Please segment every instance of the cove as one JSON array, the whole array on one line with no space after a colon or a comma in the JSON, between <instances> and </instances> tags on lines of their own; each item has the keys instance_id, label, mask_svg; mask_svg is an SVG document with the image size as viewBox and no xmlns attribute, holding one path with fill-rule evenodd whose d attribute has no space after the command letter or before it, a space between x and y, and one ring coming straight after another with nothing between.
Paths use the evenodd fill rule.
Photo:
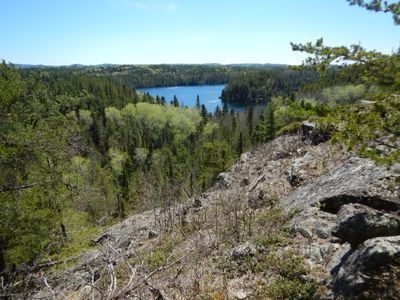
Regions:
<instances>
[{"instance_id":1,"label":"cove","mask_svg":"<svg viewBox=\"0 0 400 300\"><path fill-rule=\"evenodd\" d=\"M158 96L160 97L164 96L168 104L173 100L174 94L178 99L180 104L184 106L195 107L197 95L199 95L201 104L204 104L208 112L214 112L218 105L222 110L223 104L220 98L223 88L224 90L225 85L201 85L199 86L181 86L167 87L145 88L141 88L137 89L138 92L147 93L154 97ZM246 107L242 105L228 105L229 110L232 109L239 111L245 109Z\"/></svg>"}]
</instances>

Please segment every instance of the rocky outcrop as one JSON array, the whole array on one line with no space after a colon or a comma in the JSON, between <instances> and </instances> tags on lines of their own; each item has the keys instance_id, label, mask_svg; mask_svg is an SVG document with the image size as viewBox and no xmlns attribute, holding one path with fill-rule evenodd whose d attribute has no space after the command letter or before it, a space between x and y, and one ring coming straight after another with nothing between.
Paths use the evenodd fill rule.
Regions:
<instances>
[{"instance_id":1,"label":"rocky outcrop","mask_svg":"<svg viewBox=\"0 0 400 300\"><path fill-rule=\"evenodd\" d=\"M331 299L353 297L374 298L371 293L375 290L373 286L378 281L382 288L390 286L392 278L397 278L393 268L397 268L398 259L400 255L400 219L398 215L400 208L399 187L398 183L399 177L394 170L384 166L378 166L371 160L353 157L346 161L309 184L300 187L283 200L280 205L285 211L296 210L296 214L289 225L296 232L300 250L313 269L323 268L326 272L325 277L318 273L313 278L321 283L329 281L330 292L321 294L320 297ZM391 274L386 277L379 276L384 273ZM386 296L393 292L383 291Z\"/></svg>"},{"instance_id":2,"label":"rocky outcrop","mask_svg":"<svg viewBox=\"0 0 400 300\"><path fill-rule=\"evenodd\" d=\"M373 161L357 157L352 157L341 165L307 185L299 188L282 202L282 206L287 210L294 208L302 210L310 206L317 206L326 212L337 213L344 204L355 203L359 203L377 209L388 211L400 211L399 186L396 182L397 175L393 174L386 166L377 166Z\"/></svg>"},{"instance_id":3,"label":"rocky outcrop","mask_svg":"<svg viewBox=\"0 0 400 300\"><path fill-rule=\"evenodd\" d=\"M335 297L341 296L348 298L377 299L372 295L377 295L382 296L386 299L400 299L399 281L400 259L400 236L392 236L390 237L381 237L370 239L361 244L346 260L336 275L332 278L332 287ZM393 278L388 274L394 267L397 272L392 272Z\"/></svg>"},{"instance_id":4,"label":"rocky outcrop","mask_svg":"<svg viewBox=\"0 0 400 300\"><path fill-rule=\"evenodd\" d=\"M371 286L378 283L385 296L393 294L388 288L391 278L396 276L399 253L399 173L395 169L377 165L372 161L354 156L333 145L310 140L311 136L300 136L282 136L248 153L242 154L238 162L218 176L216 184L210 190L183 203L134 215L111 227L93 241L98 248L83 255L74 267L69 269L61 276L49 277L48 283L58 295L80 291L80 295L96 295L96 287L101 287L102 279L112 288L109 278L115 273L114 268L122 263L139 261L139 265L128 268L134 276L125 292L134 286L142 299L150 299L156 297L154 291L159 291L166 298L196 298L196 295L178 294L190 288L204 292L211 285L219 285L219 289L227 287L227 296L233 299L245 299L257 293L258 282L271 283L270 278L263 273L253 274L247 270L229 273L228 281L217 262L218 256L223 257L224 267L233 263L244 268L246 262L259 263L257 253L272 250L265 246L260 246L252 241L240 240L239 229L250 231L252 235L265 231L253 227L259 214L269 222L276 222L276 215L269 217L271 208L293 216L288 224L291 242L281 244L281 248L298 250L312 269L306 280L313 280L327 289L317 296L330 299L355 297L356 291L368 299ZM168 252L167 266L162 264L160 273L170 268L172 257L177 257L176 267L168 276L164 273L158 278L148 278L149 274L143 267L147 251L160 244L163 238L178 227L185 240L173 245L173 254ZM224 220L233 220L245 217L247 223L234 232L228 228L222 228ZM237 244L216 243L217 232L237 237ZM28 295L38 297L52 297L49 290L39 278L35 284L42 284L38 293ZM118 299L129 299L133 294L127 295ZM260 236L264 241L270 236ZM186 259L190 252L192 260ZM222 295L217 293L210 296L215 297Z\"/></svg>"},{"instance_id":5,"label":"rocky outcrop","mask_svg":"<svg viewBox=\"0 0 400 300\"><path fill-rule=\"evenodd\" d=\"M348 204L350 205L345 205L339 210L337 225L332 230L332 235L336 236L349 243L354 247L358 246L359 244L368 239L378 237L400 235L400 218L394 215L384 213L360 204Z\"/></svg>"}]
</instances>

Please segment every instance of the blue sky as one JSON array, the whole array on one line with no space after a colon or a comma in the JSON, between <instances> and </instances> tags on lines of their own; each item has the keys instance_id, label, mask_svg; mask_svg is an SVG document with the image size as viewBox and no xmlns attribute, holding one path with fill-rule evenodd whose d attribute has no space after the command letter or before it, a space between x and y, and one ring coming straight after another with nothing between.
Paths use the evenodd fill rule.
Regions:
<instances>
[{"instance_id":1,"label":"blue sky","mask_svg":"<svg viewBox=\"0 0 400 300\"><path fill-rule=\"evenodd\" d=\"M2 31L0 42L0 58L15 63L61 65L77 63L86 64L114 63L121 64L184 63L275 63L299 64L305 56L291 51L290 42L304 42L313 41L323 36L327 45L347 45L358 43L369 49L374 49L388 53L399 49L400 26L395 26L390 15L371 12L350 5L344 0L159 0L0 0L1 19L0 24Z\"/></svg>"}]
</instances>

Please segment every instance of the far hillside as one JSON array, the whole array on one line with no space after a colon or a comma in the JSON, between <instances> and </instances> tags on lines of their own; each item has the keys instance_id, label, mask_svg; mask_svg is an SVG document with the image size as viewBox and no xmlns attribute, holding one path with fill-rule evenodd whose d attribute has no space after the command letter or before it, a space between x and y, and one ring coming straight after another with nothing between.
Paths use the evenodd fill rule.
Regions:
<instances>
[{"instance_id":1,"label":"far hillside","mask_svg":"<svg viewBox=\"0 0 400 300\"><path fill-rule=\"evenodd\" d=\"M145 65L107 65L85 66L81 65L61 66L57 67L28 65L16 65L24 75L35 73L38 71L44 76L51 77L61 77L69 75L92 76L112 79L118 83L132 88L179 86L224 84L229 83L231 79L243 76L256 70L275 70L279 74L285 71L288 67L284 65L266 64L243 64L231 65L209 64L191 64L193 65L177 64Z\"/></svg>"}]
</instances>

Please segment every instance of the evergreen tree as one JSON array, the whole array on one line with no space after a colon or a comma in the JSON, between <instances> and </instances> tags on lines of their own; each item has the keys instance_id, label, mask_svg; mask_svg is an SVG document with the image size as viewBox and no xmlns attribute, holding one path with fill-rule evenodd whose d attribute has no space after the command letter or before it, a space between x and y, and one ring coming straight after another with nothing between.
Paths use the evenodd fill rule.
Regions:
<instances>
[{"instance_id":1,"label":"evergreen tree","mask_svg":"<svg viewBox=\"0 0 400 300\"><path fill-rule=\"evenodd\" d=\"M247 122L249 137L251 137L253 133L253 122L254 114L254 110L253 106L250 106L247 111Z\"/></svg>"},{"instance_id":2,"label":"evergreen tree","mask_svg":"<svg viewBox=\"0 0 400 300\"><path fill-rule=\"evenodd\" d=\"M176 95L174 95L173 100L173 106L175 107L179 107L180 106L179 103L178 99Z\"/></svg>"},{"instance_id":3,"label":"evergreen tree","mask_svg":"<svg viewBox=\"0 0 400 300\"><path fill-rule=\"evenodd\" d=\"M276 105L275 105L272 100L267 106L265 113L265 138L267 141L272 139L275 138L276 134L276 120L275 115Z\"/></svg>"},{"instance_id":4,"label":"evergreen tree","mask_svg":"<svg viewBox=\"0 0 400 300\"><path fill-rule=\"evenodd\" d=\"M196 109L200 110L201 108L200 98L199 94L197 94L196 101Z\"/></svg>"},{"instance_id":5,"label":"evergreen tree","mask_svg":"<svg viewBox=\"0 0 400 300\"><path fill-rule=\"evenodd\" d=\"M201 116L204 124L207 123L208 117L208 113L206 108L204 104L202 104L201 107Z\"/></svg>"},{"instance_id":6,"label":"evergreen tree","mask_svg":"<svg viewBox=\"0 0 400 300\"><path fill-rule=\"evenodd\" d=\"M239 155L242 153L243 153L244 142L243 141L243 134L244 133L240 132L239 136L236 150L238 156Z\"/></svg>"}]
</instances>

